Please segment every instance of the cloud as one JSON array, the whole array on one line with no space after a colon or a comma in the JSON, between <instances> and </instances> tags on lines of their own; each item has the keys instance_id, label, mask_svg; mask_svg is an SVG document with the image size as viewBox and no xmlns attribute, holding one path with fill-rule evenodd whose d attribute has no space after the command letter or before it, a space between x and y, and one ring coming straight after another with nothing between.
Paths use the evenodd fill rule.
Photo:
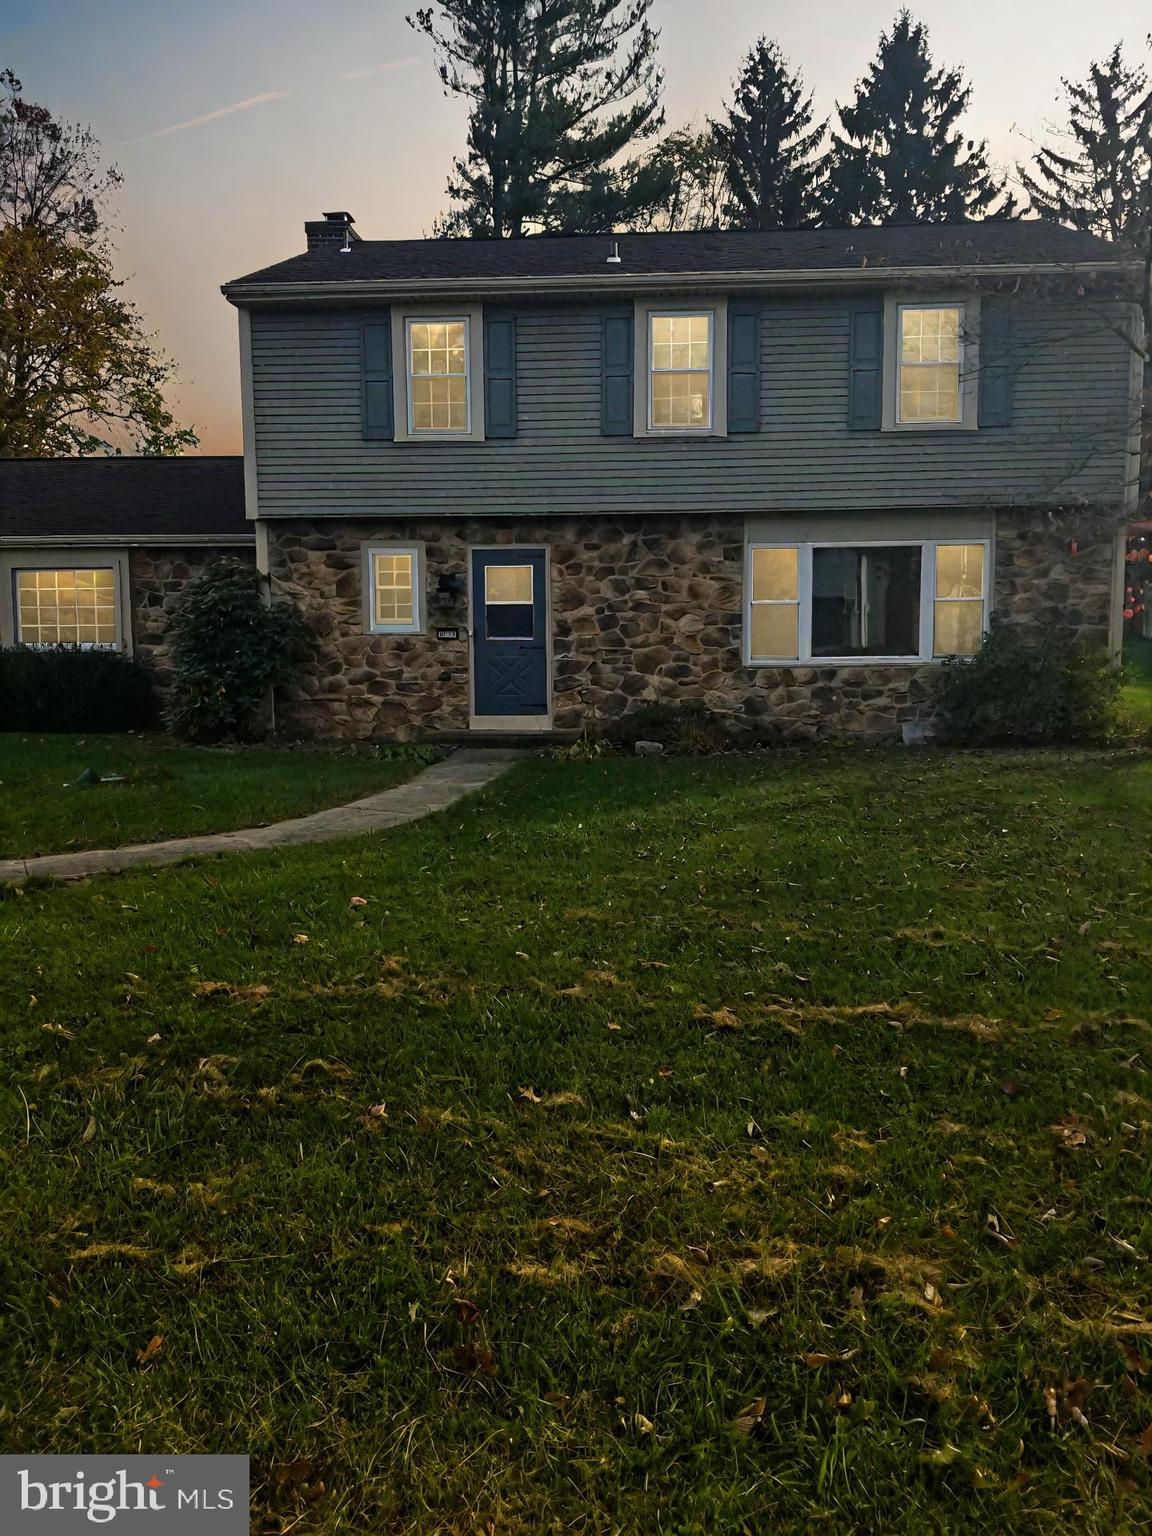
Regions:
<instances>
[{"instance_id":1,"label":"cloud","mask_svg":"<svg viewBox=\"0 0 1152 1536\"><path fill-rule=\"evenodd\" d=\"M123 142L119 147L126 147L150 141L188 130L249 109L289 97L291 92L280 90L274 90L252 96L191 119L167 126L153 132Z\"/></svg>"},{"instance_id":2,"label":"cloud","mask_svg":"<svg viewBox=\"0 0 1152 1536\"><path fill-rule=\"evenodd\" d=\"M386 73L412 67L422 61L414 57L407 57L370 67L353 70L343 74L338 77L341 81L352 81L370 78Z\"/></svg>"}]
</instances>

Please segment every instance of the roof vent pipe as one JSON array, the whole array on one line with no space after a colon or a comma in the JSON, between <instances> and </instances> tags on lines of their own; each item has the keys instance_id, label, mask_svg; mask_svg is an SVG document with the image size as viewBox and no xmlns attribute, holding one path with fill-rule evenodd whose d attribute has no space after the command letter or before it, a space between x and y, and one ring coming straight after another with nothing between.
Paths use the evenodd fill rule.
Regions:
<instances>
[{"instance_id":1,"label":"roof vent pipe","mask_svg":"<svg viewBox=\"0 0 1152 1536\"><path fill-rule=\"evenodd\" d=\"M606 264L621 264L622 259L619 253L619 248L618 241L614 240L613 243L612 253L606 259Z\"/></svg>"}]
</instances>

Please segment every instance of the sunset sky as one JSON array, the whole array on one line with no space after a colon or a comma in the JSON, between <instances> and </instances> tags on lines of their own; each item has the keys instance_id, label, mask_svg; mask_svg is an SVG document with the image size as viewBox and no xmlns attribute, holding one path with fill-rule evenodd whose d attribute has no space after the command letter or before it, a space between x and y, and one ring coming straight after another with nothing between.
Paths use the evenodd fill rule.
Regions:
<instances>
[{"instance_id":1,"label":"sunset sky","mask_svg":"<svg viewBox=\"0 0 1152 1536\"><path fill-rule=\"evenodd\" d=\"M0 67L12 67L29 95L70 120L89 122L125 178L117 207L119 265L160 344L179 364L178 412L200 432L202 453L240 450L236 315L219 294L219 283L303 249L302 223L325 209L348 208L364 238L409 238L426 233L445 204L444 187L452 156L463 145L463 108L443 96L427 43L406 26L403 0L14 0L0 0ZM1060 75L1084 75L1089 63L1122 39L1132 61L1143 57L1152 14L1145 0L1103 0L1073 7L1067 0L923 0L912 9L929 26L936 61L963 65L974 90L969 126L1004 164L1025 156L1054 113ZM749 0L654 0L670 125L719 112L742 53L760 32L775 37L805 75L822 115L847 98L897 7L865 0L830 0L802 5Z\"/></svg>"}]
</instances>

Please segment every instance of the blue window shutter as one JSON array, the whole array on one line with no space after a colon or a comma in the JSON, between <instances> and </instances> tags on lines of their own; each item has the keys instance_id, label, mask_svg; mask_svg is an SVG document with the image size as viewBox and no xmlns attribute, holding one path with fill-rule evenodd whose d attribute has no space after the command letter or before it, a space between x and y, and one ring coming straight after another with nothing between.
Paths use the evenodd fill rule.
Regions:
<instances>
[{"instance_id":1,"label":"blue window shutter","mask_svg":"<svg viewBox=\"0 0 1152 1536\"><path fill-rule=\"evenodd\" d=\"M853 305L850 314L849 408L848 425L851 430L879 430L882 422L883 315L881 300L861 300Z\"/></svg>"},{"instance_id":2,"label":"blue window shutter","mask_svg":"<svg viewBox=\"0 0 1152 1536\"><path fill-rule=\"evenodd\" d=\"M365 439L392 439L394 435L392 372L391 317L381 321L364 322L362 329L362 434Z\"/></svg>"},{"instance_id":3,"label":"blue window shutter","mask_svg":"<svg viewBox=\"0 0 1152 1536\"><path fill-rule=\"evenodd\" d=\"M730 305L728 311L728 372L727 429L729 433L757 432L760 428L761 357L760 340L760 307L744 305Z\"/></svg>"},{"instance_id":4,"label":"blue window shutter","mask_svg":"<svg viewBox=\"0 0 1152 1536\"><path fill-rule=\"evenodd\" d=\"M602 435L633 435L633 316L630 311L608 314L602 316Z\"/></svg>"},{"instance_id":5,"label":"blue window shutter","mask_svg":"<svg viewBox=\"0 0 1152 1536\"><path fill-rule=\"evenodd\" d=\"M1012 360L1013 316L1009 301L994 295L983 299L981 305L979 349L979 401L978 424L980 428L1007 427L1013 421L1014 373Z\"/></svg>"},{"instance_id":6,"label":"blue window shutter","mask_svg":"<svg viewBox=\"0 0 1152 1536\"><path fill-rule=\"evenodd\" d=\"M485 314L484 323L485 417L485 436L491 438L512 438L517 437L516 324L514 315Z\"/></svg>"}]
</instances>

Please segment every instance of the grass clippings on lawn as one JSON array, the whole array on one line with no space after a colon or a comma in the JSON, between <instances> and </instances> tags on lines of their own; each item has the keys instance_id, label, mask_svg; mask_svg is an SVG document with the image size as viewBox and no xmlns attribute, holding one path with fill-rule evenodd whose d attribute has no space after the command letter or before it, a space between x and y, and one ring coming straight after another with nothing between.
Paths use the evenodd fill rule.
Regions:
<instances>
[{"instance_id":1,"label":"grass clippings on lawn","mask_svg":"<svg viewBox=\"0 0 1152 1536\"><path fill-rule=\"evenodd\" d=\"M161 734L72 736L5 733L0 734L0 858L27 857L234 830L307 814L384 790L406 780L424 766L418 757L384 760L275 748L209 748L181 746ZM74 781L89 767L102 776L123 776L123 781L80 786Z\"/></svg>"},{"instance_id":2,"label":"grass clippings on lawn","mask_svg":"<svg viewBox=\"0 0 1152 1536\"><path fill-rule=\"evenodd\" d=\"M10 894L0 905L4 1012L5 1450L252 1452L257 1531L465 1533L1054 1532L1112 1536L1152 1520L1152 1211L1149 922L1152 761L1147 756L829 752L693 762L532 763L447 814L377 838Z\"/></svg>"}]
</instances>

